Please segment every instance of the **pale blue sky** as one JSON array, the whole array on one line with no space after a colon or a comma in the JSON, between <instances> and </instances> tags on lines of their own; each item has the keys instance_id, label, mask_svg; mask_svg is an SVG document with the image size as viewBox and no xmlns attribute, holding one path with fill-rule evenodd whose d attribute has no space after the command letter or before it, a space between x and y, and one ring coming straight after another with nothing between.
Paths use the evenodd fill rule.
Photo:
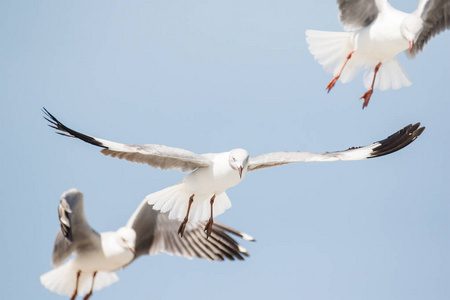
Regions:
<instances>
[{"instance_id":1,"label":"pale blue sky","mask_svg":"<svg viewBox=\"0 0 450 300\"><path fill-rule=\"evenodd\" d=\"M227 191L234 207L217 219L256 237L257 243L242 243L252 256L244 262L219 263L166 256L144 257L118 273L121 281L93 295L94 299L316 299L408 299L449 299L450 251L450 184L448 150L450 146L449 102L450 32L435 37L413 61L400 54L399 59L414 85L394 91L375 92L368 108L361 111L362 76L345 85L340 83L327 95L324 88L331 78L308 52L304 33L306 29L341 31L335 1L1 1L0 6L0 96L2 155L0 222L2 266L0 270L1 294L6 299L63 299L40 286L39 275L51 269L50 260L55 235L58 229L57 207L60 195L73 186L84 192L86 213L90 224L98 231L114 230L123 225L146 195L181 181L184 175L176 171L166 172L100 155L98 148L54 134L42 117L41 107L45 107L63 122L82 132L114 141L139 144L152 143L184 148L199 153L227 151L237 147L245 148L252 155L275 151L334 151L367 144L384 138L410 123L420 122L428 128L417 141L399 152L382 158L353 162L294 164L250 173L241 184ZM412 11L417 1L391 1L396 8Z\"/></svg>"}]
</instances>

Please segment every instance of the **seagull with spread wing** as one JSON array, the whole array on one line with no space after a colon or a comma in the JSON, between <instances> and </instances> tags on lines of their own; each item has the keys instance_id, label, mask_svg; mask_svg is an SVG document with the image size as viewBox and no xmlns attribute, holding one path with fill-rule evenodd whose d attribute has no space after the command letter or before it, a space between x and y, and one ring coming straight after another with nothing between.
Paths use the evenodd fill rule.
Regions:
<instances>
[{"instance_id":1,"label":"seagull with spread wing","mask_svg":"<svg viewBox=\"0 0 450 300\"><path fill-rule=\"evenodd\" d=\"M91 296L94 290L99 290L116 282L118 278L114 271L128 265L142 255L165 253L185 257L190 259L196 257L211 260L242 260L248 255L247 251L234 240L229 233L247 240L254 240L252 237L218 222L213 225L210 237L206 240L206 235L203 230L205 223L199 222L186 224L185 238L181 239L177 233L178 221L169 219L167 213L162 213L155 210L144 200L137 209L126 225L113 232L106 232L98 233L90 227L85 216L83 194L75 189L71 189L62 195L58 209L59 214L60 228L57 235L52 256L52 263L56 268L40 276L41 283L50 291L63 295L69 296L74 300L78 294L85 295L85 300ZM76 254L73 258L62 264L71 254Z\"/></svg>"},{"instance_id":2,"label":"seagull with spread wing","mask_svg":"<svg viewBox=\"0 0 450 300\"><path fill-rule=\"evenodd\" d=\"M204 227L208 237L211 233L213 218L231 207L231 203L225 191L241 182L247 173L255 170L297 162L343 161L358 160L382 156L399 150L411 143L424 131L424 127L419 128L420 123L409 125L385 139L364 147L353 147L343 151L320 153L298 152L279 152L263 154L252 158L245 149L235 149L228 152L218 153L198 154L182 149L160 145L148 144L144 146L118 143L82 134L64 125L44 108L46 120L50 122L50 127L57 129L59 134L80 139L86 142L102 148L101 153L105 155L140 163L164 170L177 169L183 172L193 171L180 183L152 194L145 197L149 204L154 205L153 208L162 212L170 212L169 218L175 218L182 221L178 232L182 237L188 220L197 221L209 220Z\"/></svg>"},{"instance_id":3,"label":"seagull with spread wing","mask_svg":"<svg viewBox=\"0 0 450 300\"><path fill-rule=\"evenodd\" d=\"M416 10L410 14L395 9L385 0L337 0L339 7L339 18L345 30L350 32L331 32L311 30L306 31L306 39L311 53L327 72L332 73L335 77L331 80L326 88L329 93L339 78L344 83L351 81L359 72L363 68L367 69L364 75L364 86L369 90L360 97L364 99L363 108L368 105L375 87L381 90L396 89L411 85L409 78L396 58L396 55L403 51L410 57L414 57L432 37L450 27L450 0L420 0Z\"/></svg>"}]
</instances>

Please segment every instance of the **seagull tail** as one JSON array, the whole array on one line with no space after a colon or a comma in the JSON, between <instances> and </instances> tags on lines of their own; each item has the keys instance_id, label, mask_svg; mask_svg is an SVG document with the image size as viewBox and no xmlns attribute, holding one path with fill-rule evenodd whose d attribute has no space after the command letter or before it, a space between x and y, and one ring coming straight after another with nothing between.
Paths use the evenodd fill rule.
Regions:
<instances>
[{"instance_id":1,"label":"seagull tail","mask_svg":"<svg viewBox=\"0 0 450 300\"><path fill-rule=\"evenodd\" d=\"M308 49L321 66L322 65L325 71L334 75L335 76L339 73L345 62L348 55L354 50L353 39L353 32L333 32L310 30L306 30L306 41L309 45ZM355 61L355 58L351 58L347 63L341 75L340 80L345 83L351 81L359 72L362 66Z\"/></svg>"},{"instance_id":2,"label":"seagull tail","mask_svg":"<svg viewBox=\"0 0 450 300\"><path fill-rule=\"evenodd\" d=\"M60 295L69 296L69 297L73 295L76 287L77 276L78 270L73 266L72 261L70 261L40 276L41 284L47 289ZM118 276L113 272L98 272L95 278L94 285L94 291L97 291L118 281ZM85 295L91 290L93 272L81 272L78 282L78 295Z\"/></svg>"},{"instance_id":3,"label":"seagull tail","mask_svg":"<svg viewBox=\"0 0 450 300\"><path fill-rule=\"evenodd\" d=\"M149 195L144 199L151 205L153 205L153 209L160 211L163 213L169 212L169 219L177 219L181 221L185 218L189 203L189 199L193 194L193 192L189 190L184 182L175 185ZM194 221L204 221L209 219L210 215L210 200L213 195L203 195L195 194L193 203L192 203L188 221L196 222ZM216 195L213 208L214 217L220 215L227 209L231 207L231 203L225 192Z\"/></svg>"},{"instance_id":4,"label":"seagull tail","mask_svg":"<svg viewBox=\"0 0 450 300\"><path fill-rule=\"evenodd\" d=\"M408 77L408 76L397 59L394 56L394 58L382 64L377 74L374 87L383 90L394 89L398 89L405 86L409 86L412 84ZM374 74L374 68L370 68L365 72L364 77L364 84L365 88L369 89L372 83Z\"/></svg>"}]
</instances>

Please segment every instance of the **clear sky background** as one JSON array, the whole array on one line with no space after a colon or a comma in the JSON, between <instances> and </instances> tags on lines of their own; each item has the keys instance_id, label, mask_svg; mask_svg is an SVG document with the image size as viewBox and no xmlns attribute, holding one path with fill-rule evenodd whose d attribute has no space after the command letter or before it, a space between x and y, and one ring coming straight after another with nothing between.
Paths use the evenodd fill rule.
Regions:
<instances>
[{"instance_id":1,"label":"clear sky background","mask_svg":"<svg viewBox=\"0 0 450 300\"><path fill-rule=\"evenodd\" d=\"M184 148L197 153L221 152L242 146L252 155L276 151L296 151L325 152L365 145L384 138L411 123L420 122L427 128L419 139L405 149L391 155L366 161L295 164L249 173L241 184L227 191L234 206L217 219L255 237L257 243L243 242L251 255L245 262L211 262L166 256L142 257L124 270L118 271L120 282L94 294L93 299L370 299L450 299L450 251L450 182L448 150L450 146L449 100L450 32L444 32L430 41L416 59L408 60L403 53L398 57L413 83L411 87L383 92L376 90L367 109L362 110L362 75L348 84L338 83L329 95L324 89L331 78L308 52L304 33L306 29L341 31L335 1L1 1L0 6L0 113L1 164L0 183L1 295L6 299L63 299L40 285L39 276L51 269L50 260L55 236L59 227L57 211L60 195L73 186L84 192L86 213L91 226L98 231L114 230L123 225L146 195L181 181L185 175L177 171L164 171L103 156L96 147L55 134L42 117L43 106L69 126L84 133L114 141L138 144L154 143ZM414 11L417 1L392 0L393 6L406 11Z\"/></svg>"}]
</instances>

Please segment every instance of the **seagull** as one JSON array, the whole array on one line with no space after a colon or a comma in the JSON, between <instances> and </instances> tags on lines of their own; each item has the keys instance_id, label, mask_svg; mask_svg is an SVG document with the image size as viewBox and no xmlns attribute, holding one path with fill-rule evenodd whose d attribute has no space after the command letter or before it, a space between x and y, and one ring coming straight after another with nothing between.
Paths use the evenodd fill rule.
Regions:
<instances>
[{"instance_id":1,"label":"seagull","mask_svg":"<svg viewBox=\"0 0 450 300\"><path fill-rule=\"evenodd\" d=\"M351 81L359 72L362 68L366 69L363 82L367 92L362 95L360 99L364 99L363 108L367 107L375 87L381 90L396 89L411 85L409 78L396 58L396 55L403 51L411 58L415 57L418 52L423 50L426 43L433 37L446 29L450 28L450 0L420 0L416 10L409 14L394 8L385 0L337 0L339 7L339 19L345 30L350 32L331 32L311 30L306 31L306 39L311 53L327 72L331 73L335 76L329 83L326 88L329 93L339 78L344 83Z\"/></svg>"},{"instance_id":2,"label":"seagull","mask_svg":"<svg viewBox=\"0 0 450 300\"><path fill-rule=\"evenodd\" d=\"M49 126L57 130L58 134L79 139L91 144L102 148L101 153L108 156L144 164L163 170L177 169L183 172L193 171L185 177L183 182L149 195L145 198L154 209L163 212L169 212L169 218L182 221L178 233L182 236L188 221L208 221L205 226L207 237L211 233L213 218L221 214L227 209L231 207L231 203L225 191L241 182L248 172L270 167L297 162L361 160L385 155L399 150L411 143L424 131L424 127L419 128L420 123L409 125L394 134L383 140L364 147L353 147L343 151L320 153L298 152L281 152L269 153L251 157L246 150L238 148L227 152L219 153L196 154L187 150L160 145L148 144L144 146L118 143L86 135L76 131L64 125L44 108L45 119L50 122Z\"/></svg>"},{"instance_id":3,"label":"seagull","mask_svg":"<svg viewBox=\"0 0 450 300\"><path fill-rule=\"evenodd\" d=\"M167 213L160 213L143 201L131 217L125 226L115 231L98 233L90 227L85 216L83 194L74 188L63 193L58 208L60 227L55 242L52 258L52 263L56 268L40 276L41 283L48 289L59 294L69 296L74 300L78 294L85 295L84 300L89 299L94 290L99 290L119 280L114 271L125 267L142 255L147 254L153 255L163 253L180 256L191 259L195 257L211 260L241 260L249 256L246 250L235 241L229 234L233 234L246 240L255 241L252 237L218 222L214 224L210 238L206 239L203 229L204 223L195 223L189 222L186 227L186 239L181 239L177 233L178 221L170 220ZM62 264L71 254L75 254L73 258Z\"/></svg>"}]
</instances>

